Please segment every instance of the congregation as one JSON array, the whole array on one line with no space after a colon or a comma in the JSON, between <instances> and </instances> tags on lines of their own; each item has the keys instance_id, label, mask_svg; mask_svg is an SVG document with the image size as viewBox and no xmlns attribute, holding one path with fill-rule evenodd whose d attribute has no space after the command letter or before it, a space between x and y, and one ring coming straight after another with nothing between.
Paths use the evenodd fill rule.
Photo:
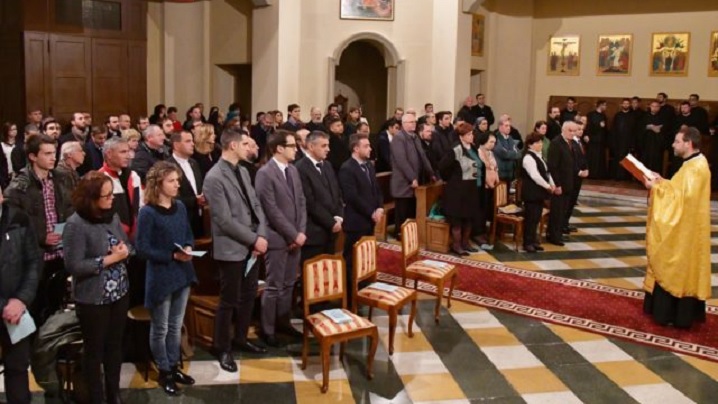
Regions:
<instances>
[{"instance_id":1,"label":"congregation","mask_svg":"<svg viewBox=\"0 0 718 404\"><path fill-rule=\"evenodd\" d=\"M68 127L38 110L29 111L26 126L6 122L1 134L0 188L3 192L0 228L5 235L2 266L14 276L1 279L3 319L14 325L27 309L39 327L71 300L76 308L84 340L83 369L93 402L118 403L123 330L130 304L143 303L151 313L150 348L159 371L159 385L169 396L195 381L179 367L181 330L191 286L198 281L192 263L195 240L210 236L220 284L220 298L214 325L213 353L224 371L237 372L232 349L261 354L282 344L278 334L298 340L303 334L291 326L301 264L321 254L334 254L338 235L343 234L347 279L352 279L352 247L361 237L374 235L374 226L385 219L384 196L376 174L391 171L390 194L395 203L393 237L400 240L401 225L417 216L416 188L441 181L446 186L439 210L450 226L452 253L462 257L492 247L490 238L496 187L504 182L506 193L521 193L524 212L523 248L528 254L543 251L538 228L544 207L551 201L546 241L561 247L576 229L568 224L585 178L633 180L618 163L630 152L649 169L669 179L682 166L682 158L664 159L678 131L693 127L702 135L713 135L717 129L694 93L676 110L660 92L644 111L640 97L622 99L621 108L610 120L606 115L606 102L599 100L589 114L579 115L575 98L567 97L564 108L550 107L546 119L536 122L531 133L523 136L505 113L495 115L484 94L468 97L458 112L436 111L430 102L421 111L399 108L383 123L368 123L357 106L343 111L340 105L330 104L325 111L313 106L305 123L300 105L288 105L286 121L281 110L257 113L253 125L235 102L225 114L213 106L206 117L201 102L189 108L182 123L176 107L157 105L150 116L110 115L98 126L88 112L74 112ZM27 371L31 346L28 339L13 345L3 337L6 392L10 402L30 402ZM261 341L247 339L262 265L266 268L258 328ZM209 235L204 223L209 213Z\"/></svg>"}]
</instances>

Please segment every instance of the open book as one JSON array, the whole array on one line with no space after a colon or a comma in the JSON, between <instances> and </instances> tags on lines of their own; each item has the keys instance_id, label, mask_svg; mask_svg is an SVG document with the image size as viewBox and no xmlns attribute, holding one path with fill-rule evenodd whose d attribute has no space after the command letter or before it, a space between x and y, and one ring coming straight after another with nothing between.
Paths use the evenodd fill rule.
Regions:
<instances>
[{"instance_id":1,"label":"open book","mask_svg":"<svg viewBox=\"0 0 718 404\"><path fill-rule=\"evenodd\" d=\"M637 159L633 155L629 153L625 158L620 161L620 165L628 171L639 181L643 184L644 176L649 179L652 180L656 178L655 174L650 170L641 162Z\"/></svg>"}]
</instances>

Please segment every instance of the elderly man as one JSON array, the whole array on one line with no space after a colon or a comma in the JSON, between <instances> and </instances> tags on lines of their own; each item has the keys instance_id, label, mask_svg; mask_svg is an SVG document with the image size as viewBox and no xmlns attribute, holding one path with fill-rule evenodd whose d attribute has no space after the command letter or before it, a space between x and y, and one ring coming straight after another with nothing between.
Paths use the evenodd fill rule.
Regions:
<instances>
[{"instance_id":1,"label":"elderly man","mask_svg":"<svg viewBox=\"0 0 718 404\"><path fill-rule=\"evenodd\" d=\"M574 161L574 153L572 149L579 146L573 140L578 130L578 126L575 122L569 121L563 123L561 137L558 137L551 141L547 165L555 184L555 188L554 193L551 198L551 208L547 233L547 240L552 244L560 246L564 246L562 233L570 205L574 185L576 167Z\"/></svg>"},{"instance_id":2,"label":"elderly man","mask_svg":"<svg viewBox=\"0 0 718 404\"><path fill-rule=\"evenodd\" d=\"M56 172L61 172L67 176L70 189L75 189L80 179L79 169L84 165L86 154L84 147L79 141L67 141L61 147L61 158L56 168Z\"/></svg>"},{"instance_id":3,"label":"elderly man","mask_svg":"<svg viewBox=\"0 0 718 404\"><path fill-rule=\"evenodd\" d=\"M509 184L515 179L515 175L517 163L522 156L516 140L511 135L511 123L509 115L503 115L499 118L498 129L496 136L496 144L493 152L497 161L499 172L499 179Z\"/></svg>"},{"instance_id":4,"label":"elderly man","mask_svg":"<svg viewBox=\"0 0 718 404\"><path fill-rule=\"evenodd\" d=\"M168 156L164 146L164 142L166 138L161 127L157 125L150 125L143 133L143 140L138 147L132 160L131 165L131 169L139 175L143 185L144 185L147 172L156 162L166 160Z\"/></svg>"},{"instance_id":5,"label":"elderly man","mask_svg":"<svg viewBox=\"0 0 718 404\"><path fill-rule=\"evenodd\" d=\"M395 224L394 235L398 240L401 227L405 220L416 217L416 199L413 191L420 185L427 182L434 177L434 172L421 144L421 141L415 132L416 126L416 115L407 113L402 116L402 130L395 135L390 145L392 172L390 187L392 196L395 201Z\"/></svg>"}]
</instances>

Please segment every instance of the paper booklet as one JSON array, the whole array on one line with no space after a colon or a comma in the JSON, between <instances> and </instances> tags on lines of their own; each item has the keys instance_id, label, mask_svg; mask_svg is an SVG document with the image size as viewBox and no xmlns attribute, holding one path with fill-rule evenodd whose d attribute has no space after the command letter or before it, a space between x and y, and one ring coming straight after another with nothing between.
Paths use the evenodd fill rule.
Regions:
<instances>
[{"instance_id":1,"label":"paper booklet","mask_svg":"<svg viewBox=\"0 0 718 404\"><path fill-rule=\"evenodd\" d=\"M206 256L207 251L192 251L188 253L186 252L182 246L177 243L174 243L175 247L186 254L190 255L194 257L203 257L205 254Z\"/></svg>"},{"instance_id":2,"label":"paper booklet","mask_svg":"<svg viewBox=\"0 0 718 404\"><path fill-rule=\"evenodd\" d=\"M13 345L30 335L36 331L36 326L34 321L28 311L25 311L21 317L18 324L12 324L5 322L5 323L10 340Z\"/></svg>"},{"instance_id":3,"label":"paper booklet","mask_svg":"<svg viewBox=\"0 0 718 404\"><path fill-rule=\"evenodd\" d=\"M337 324L343 324L350 323L354 320L341 309L329 309L327 310L323 310L321 313Z\"/></svg>"},{"instance_id":4,"label":"paper booklet","mask_svg":"<svg viewBox=\"0 0 718 404\"><path fill-rule=\"evenodd\" d=\"M388 284L381 282L375 282L371 284L367 287L391 293L395 292L398 288L397 286Z\"/></svg>"},{"instance_id":5,"label":"paper booklet","mask_svg":"<svg viewBox=\"0 0 718 404\"><path fill-rule=\"evenodd\" d=\"M643 183L645 177L651 180L656 179L655 174L650 170L641 162L637 159L633 155L629 153L625 158L620 161L620 165L628 171L639 181Z\"/></svg>"},{"instance_id":6,"label":"paper booklet","mask_svg":"<svg viewBox=\"0 0 718 404\"><path fill-rule=\"evenodd\" d=\"M439 261L433 260L424 260L423 259L422 264L433 268L442 269L447 268L450 264Z\"/></svg>"}]
</instances>

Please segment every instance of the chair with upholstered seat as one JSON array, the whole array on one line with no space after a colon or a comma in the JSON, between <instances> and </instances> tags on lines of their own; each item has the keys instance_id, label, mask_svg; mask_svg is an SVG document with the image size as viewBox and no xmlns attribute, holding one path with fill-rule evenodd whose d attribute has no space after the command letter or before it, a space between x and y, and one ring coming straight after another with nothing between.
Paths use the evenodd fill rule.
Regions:
<instances>
[{"instance_id":1,"label":"chair with upholstered seat","mask_svg":"<svg viewBox=\"0 0 718 404\"><path fill-rule=\"evenodd\" d=\"M419 248L418 229L416 221L410 219L405 222L401 228L402 257L403 261L402 272L402 285L406 285L406 278L414 280L414 287L416 290L419 280L436 286L437 290L437 297L435 307L435 322L438 323L442 296L444 292L444 286L449 279L451 284L447 298L447 308L451 308L451 296L456 285L456 281L457 271L455 265L448 263L442 263L437 261L415 260L419 255Z\"/></svg>"},{"instance_id":2,"label":"chair with upholstered seat","mask_svg":"<svg viewBox=\"0 0 718 404\"><path fill-rule=\"evenodd\" d=\"M500 239L502 233L499 227L502 224L514 225L514 233L513 237L516 252L519 252L519 244L522 240L523 234L523 224L524 218L516 213L503 213L500 209L510 204L507 197L507 183L502 181L496 187L494 191L494 218L492 222L490 240L490 244L494 244L496 240L497 231Z\"/></svg>"},{"instance_id":3,"label":"chair with upholstered seat","mask_svg":"<svg viewBox=\"0 0 718 404\"><path fill-rule=\"evenodd\" d=\"M372 320L372 311L375 307L381 310L387 311L389 319L389 354L392 355L394 350L394 340L398 314L406 304L411 303L408 327L408 336L413 338L413 324L416 312L417 291L403 287L383 284L386 290L370 286L359 289L360 282L377 282L377 252L376 237L364 236L353 245L353 276L352 285L354 298L352 310L356 313L358 304L369 306L368 320Z\"/></svg>"},{"instance_id":4,"label":"chair with upholstered seat","mask_svg":"<svg viewBox=\"0 0 718 404\"><path fill-rule=\"evenodd\" d=\"M340 256L324 254L304 262L303 273L304 277L303 292L304 323L303 328L302 369L306 369L309 341L309 331L314 335L320 346L323 380L321 392L326 393L328 386L331 347L334 343L341 342L340 353L340 362L343 356L345 342L349 340L366 337L370 337L370 346L367 359L367 378L372 379L372 366L378 343L378 327L366 319L357 315L346 309L347 300L346 296L347 284L345 276L345 262ZM337 323L323 312L311 314L310 309L312 305L324 302L329 302L341 299L341 312L351 320L346 323Z\"/></svg>"}]
</instances>

